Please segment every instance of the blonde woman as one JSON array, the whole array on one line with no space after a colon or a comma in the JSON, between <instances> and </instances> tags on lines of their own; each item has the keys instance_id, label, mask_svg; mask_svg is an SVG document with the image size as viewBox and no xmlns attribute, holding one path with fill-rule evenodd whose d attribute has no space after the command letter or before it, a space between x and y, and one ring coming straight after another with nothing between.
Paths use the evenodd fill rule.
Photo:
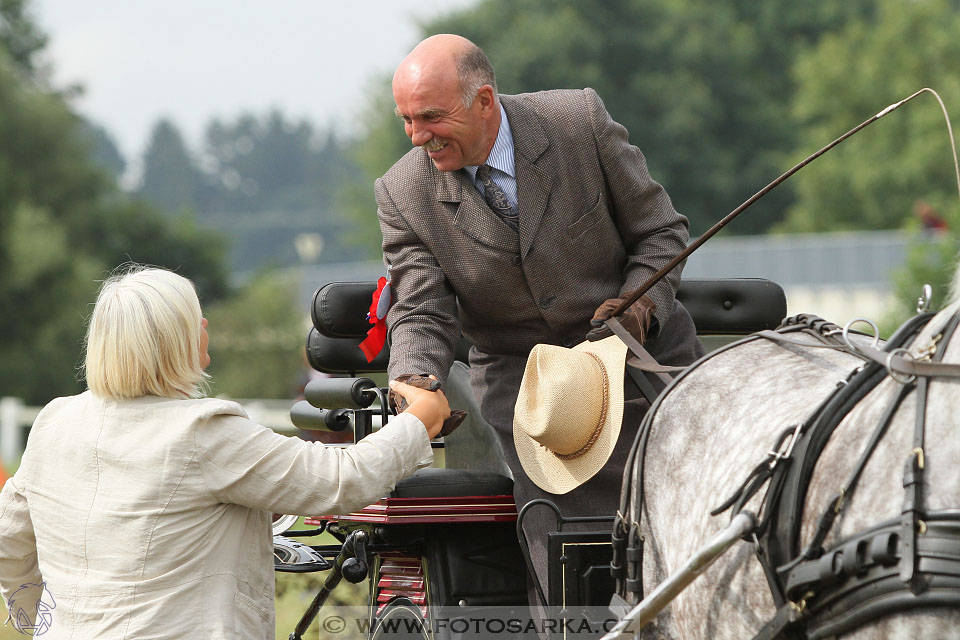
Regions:
<instances>
[{"instance_id":1,"label":"blonde woman","mask_svg":"<svg viewBox=\"0 0 960 640\"><path fill-rule=\"evenodd\" d=\"M16 602L12 623L25 632L50 638L274 638L272 513L344 513L370 504L389 492L398 480L433 461L429 440L438 433L450 410L444 395L400 384L393 388L410 402L405 412L355 446L337 449L282 436L249 420L237 403L202 397L209 357L207 326L192 282L167 270L134 266L104 282L88 325L85 367L86 393L52 400L36 418L19 469L0 492L0 584L5 602Z\"/></svg>"}]
</instances>

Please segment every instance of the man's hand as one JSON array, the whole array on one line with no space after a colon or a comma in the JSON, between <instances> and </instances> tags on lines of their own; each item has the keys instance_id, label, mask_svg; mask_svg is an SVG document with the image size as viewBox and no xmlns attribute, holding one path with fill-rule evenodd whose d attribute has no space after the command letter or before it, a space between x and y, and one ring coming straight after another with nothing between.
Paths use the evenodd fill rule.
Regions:
<instances>
[{"instance_id":1,"label":"man's hand","mask_svg":"<svg viewBox=\"0 0 960 640\"><path fill-rule=\"evenodd\" d=\"M391 410L396 414L406 411L413 413L426 425L431 438L449 435L461 424L467 415L465 411L459 410L451 411L444 395L440 389L440 383L435 376L423 374L402 374L390 383L390 392L388 398ZM413 405L416 400L424 401L438 394L443 400L445 415L441 420L440 429L433 429L414 409Z\"/></svg>"},{"instance_id":2,"label":"man's hand","mask_svg":"<svg viewBox=\"0 0 960 640\"><path fill-rule=\"evenodd\" d=\"M652 326L655 321L654 313L656 309L656 305L647 295L643 295L623 311L619 318L622 325L641 345L646 341ZM614 310L631 294L627 293L618 298L606 300L595 312L590 324L595 327L585 337L592 342L608 337L612 334L611 330L603 324L605 320L611 318Z\"/></svg>"}]
</instances>

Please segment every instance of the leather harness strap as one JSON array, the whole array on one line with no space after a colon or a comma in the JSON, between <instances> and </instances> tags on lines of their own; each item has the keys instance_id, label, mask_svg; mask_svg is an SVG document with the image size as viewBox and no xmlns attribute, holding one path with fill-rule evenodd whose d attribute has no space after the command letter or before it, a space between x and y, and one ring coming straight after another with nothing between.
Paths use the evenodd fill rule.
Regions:
<instances>
[{"instance_id":1,"label":"leather harness strap","mask_svg":"<svg viewBox=\"0 0 960 640\"><path fill-rule=\"evenodd\" d=\"M633 367L653 373L659 378L664 385L668 384L672 381L672 377L666 374L679 372L687 368L680 366L660 365L635 337L621 324L617 318L610 318L603 323L625 343L634 355L630 363Z\"/></svg>"},{"instance_id":2,"label":"leather harness strap","mask_svg":"<svg viewBox=\"0 0 960 640\"><path fill-rule=\"evenodd\" d=\"M817 346L845 350L866 360L806 421L782 433L774 452L751 472L741 487L715 514L733 506L735 514L765 483L769 483L762 507L764 515L756 531L761 541L757 550L778 609L774 618L761 628L753 640L816 639L848 631L886 613L924 606L960 606L960 511L924 513L922 500L927 396L931 377L960 377L960 365L941 363L944 349L936 346L947 344L960 323L960 313L954 315L931 344L913 358L904 348L934 315L930 312L911 318L886 344L884 350L839 341L840 328L813 316L789 317L776 332L761 332L724 347L702 358L669 384L675 385L693 369L718 353L758 338L806 347ZM858 483L865 466L887 430L903 399L914 390L918 393L913 445L904 476L905 499L901 518L863 532L826 551L821 547L838 514ZM831 498L820 517L814 539L799 554L797 546L806 493L816 462L839 422L888 375L903 385L888 405L842 490ZM628 522L622 514L639 514L642 507L644 457L656 408L665 394L661 394L646 416L631 450L614 537L615 574L618 593L642 600L642 538L638 522ZM783 334L797 329L818 337L819 346ZM916 534L926 526L926 533L919 541Z\"/></svg>"},{"instance_id":3,"label":"leather harness strap","mask_svg":"<svg viewBox=\"0 0 960 640\"><path fill-rule=\"evenodd\" d=\"M626 372L652 407L656 398L673 379L669 374L681 372L687 367L661 365L655 359L631 333L614 317L605 321L605 325L626 344L628 348L634 355L627 360ZM645 372L653 375L656 385L646 376Z\"/></svg>"},{"instance_id":4,"label":"leather harness strap","mask_svg":"<svg viewBox=\"0 0 960 640\"><path fill-rule=\"evenodd\" d=\"M900 577L914 595L922 592L925 587L923 581L917 578L916 541L919 527L923 524L919 517L923 512L923 493L926 410L929 385L929 377L922 376L917 384L917 397L913 449L905 464L903 483L905 494L901 517L901 539L903 549L900 566ZM946 348L937 350L934 345L934 351L923 357L929 358L931 362L927 363L920 361L910 363L917 365L924 364L941 371L950 366L941 363ZM960 321L960 313L956 313L939 335L943 345L948 344Z\"/></svg>"},{"instance_id":5,"label":"leather harness strap","mask_svg":"<svg viewBox=\"0 0 960 640\"><path fill-rule=\"evenodd\" d=\"M897 356L933 314L913 318L887 343L885 351L865 354L869 362L848 386L873 388L887 374L903 385L887 407L842 491L831 499L820 517L813 541L791 561L782 563L795 547L806 490L814 466L831 433L846 414L866 393L863 389L840 389L833 400L847 392L856 402L831 402L816 423L803 432L803 443L794 451L799 458L791 468L786 499L779 502L776 526L762 540L773 560L780 562L779 581L770 581L774 595L786 600L754 640L801 636L813 639L844 632L888 612L921 606L960 605L956 586L960 584L960 528L957 514L924 514L922 499L924 460L923 455L927 394L931 376L953 377L955 366L942 364L943 351L934 348L939 339L946 345L960 321L960 314L955 314L919 360ZM903 399L914 390L918 391L913 448L904 473L905 500L900 521L883 526L880 534L873 530L857 535L826 552L821 547L838 513L855 488L867 462L881 440ZM917 532L931 527L935 520L939 537L925 537L918 546ZM901 361L910 367L891 368L892 363ZM918 378L900 379L893 372ZM945 555L944 546L955 549ZM778 595L776 585L784 585ZM925 593L934 584L933 593Z\"/></svg>"}]
</instances>

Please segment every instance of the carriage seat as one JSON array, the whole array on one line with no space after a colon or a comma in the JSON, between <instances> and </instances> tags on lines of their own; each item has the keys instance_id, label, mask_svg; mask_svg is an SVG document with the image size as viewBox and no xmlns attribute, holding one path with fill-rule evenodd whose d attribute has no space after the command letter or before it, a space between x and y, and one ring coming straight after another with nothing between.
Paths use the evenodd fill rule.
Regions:
<instances>
[{"instance_id":1,"label":"carriage seat","mask_svg":"<svg viewBox=\"0 0 960 640\"><path fill-rule=\"evenodd\" d=\"M437 468L425 468L398 482L390 497L403 498L484 496L512 495L513 487L512 479L495 472L465 469Z\"/></svg>"},{"instance_id":2,"label":"carriage seat","mask_svg":"<svg viewBox=\"0 0 960 640\"><path fill-rule=\"evenodd\" d=\"M471 390L469 368L465 362L470 345L462 340L444 390L451 407L465 410L468 416L455 431L444 439L444 468L423 469L399 482L391 497L449 497L511 495L513 483L511 471L506 463L499 441L491 426L482 418L480 409ZM376 284L371 282L336 282L327 284L315 293L311 311L314 327L308 337L307 353L311 366L323 372L352 376L384 372L389 358L387 347L369 364L357 345L365 336L370 326L365 317Z\"/></svg>"},{"instance_id":3,"label":"carriage seat","mask_svg":"<svg viewBox=\"0 0 960 640\"><path fill-rule=\"evenodd\" d=\"M424 491L439 496L472 495L490 495L485 490L509 493L512 486L511 475L495 432L483 419L470 387L469 369L466 363L470 344L461 339L445 390L452 407L466 410L469 416L457 430L445 439L445 469L425 469L398 484L395 495L414 495L425 497ZM385 372L389 359L389 351L387 347L369 364L358 346L370 327L366 317L376 282L332 282L323 286L315 293L311 309L313 324L307 339L308 362L317 370L331 374L352 376ZM681 283L676 296L690 312L700 336L736 336L777 327L786 314L786 300L782 288L770 280L755 278L730 279L685 279Z\"/></svg>"}]
</instances>

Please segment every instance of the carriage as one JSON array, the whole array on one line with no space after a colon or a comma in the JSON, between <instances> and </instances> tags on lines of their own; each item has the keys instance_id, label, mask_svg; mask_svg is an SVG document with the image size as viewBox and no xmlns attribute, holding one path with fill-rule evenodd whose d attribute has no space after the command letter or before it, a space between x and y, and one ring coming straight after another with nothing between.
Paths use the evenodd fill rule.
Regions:
<instances>
[{"instance_id":1,"label":"carriage","mask_svg":"<svg viewBox=\"0 0 960 640\"><path fill-rule=\"evenodd\" d=\"M419 470L377 503L347 515L306 517L307 530L288 530L292 518L280 518L274 527L278 571L328 571L324 584L289 638L299 640L341 578L355 583L369 578L369 603L362 626L370 637L592 636L631 637L645 629L656 637L820 638L875 626L863 637L886 637L892 632L886 612L905 611L893 621L923 621L927 629L951 629L956 636L960 593L960 516L953 493L925 505L921 481L906 482L908 507L893 521L850 516L841 507L864 477L875 484L877 472L895 476L876 449L905 398L919 384L953 385L958 366L940 363L952 324L940 321L925 363L906 349L933 316L921 313L882 348L876 339L810 316L787 317L783 289L764 279L684 280L677 295L691 313L714 362L734 354L755 365L742 373L742 385L770 374L761 364L794 372L769 391L767 405L746 409L758 432L732 456L737 466L727 469L713 445L691 436L684 451L651 456L650 449L675 450L676 443L657 443L656 420L691 420L693 412L664 389L648 414L627 468L620 512L601 518L567 517L548 501L534 501L517 512L511 493L512 481L491 428L483 421L470 390L465 348L460 348L445 389L451 406L468 410L468 420L434 447L443 449L444 467ZM365 317L375 282L338 282L325 285L315 295L307 351L312 367L335 376L312 381L290 415L300 428L352 429L354 442L390 419L384 389L365 376L386 370L386 350L369 364L357 346L369 327ZM900 388L896 402L888 403L866 446L853 445L856 456L832 454L827 440L846 418L833 405L852 406L885 384ZM553 509L557 526L549 535L547 585L534 579L521 524L532 508ZM694 489L699 497L657 503L650 479L685 471L710 475L705 464L718 474ZM693 366L677 377L677 384L730 392L729 370ZM746 542L715 578L676 594L740 537ZM849 479L839 494L825 497L815 476L817 456L832 460L827 468ZM923 474L923 442L909 449L908 477ZM679 519L687 515L691 523L672 522L671 543L649 529L665 517ZM339 545L309 545L299 541L326 530L338 539ZM778 363L749 350L776 349L803 364ZM539 624L529 627L528 590L540 601ZM928 430L939 439L958 425L952 416ZM828 506L818 518L803 517L804 503ZM913 566L910 578L900 579L908 558ZM947 484L957 477L928 474ZM672 611L656 616L676 596ZM719 515L732 507L730 525ZM789 425L771 417L780 409ZM716 507L706 530L701 522ZM692 531L685 543L676 531ZM721 506L716 496L734 494ZM935 474L946 473L942 460ZM813 398L825 398L811 409Z\"/></svg>"}]
</instances>

